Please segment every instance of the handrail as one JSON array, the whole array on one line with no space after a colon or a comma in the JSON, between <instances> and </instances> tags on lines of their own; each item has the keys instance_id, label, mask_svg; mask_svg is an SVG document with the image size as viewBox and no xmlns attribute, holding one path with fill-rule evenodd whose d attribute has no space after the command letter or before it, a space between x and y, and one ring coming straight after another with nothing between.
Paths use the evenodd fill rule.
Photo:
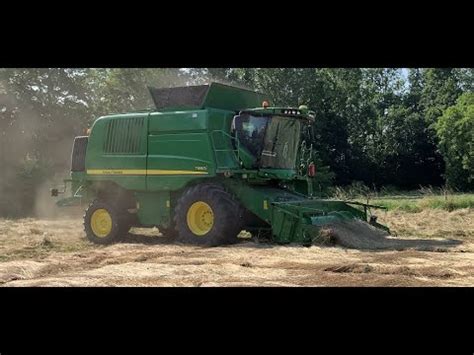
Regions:
<instances>
[{"instance_id":1,"label":"handrail","mask_svg":"<svg viewBox=\"0 0 474 355\"><path fill-rule=\"evenodd\" d=\"M212 130L210 136L213 150L218 170L219 169L229 169L229 167L227 166L221 166L217 155L216 152L232 152L238 163L240 160L240 153L239 155L240 148L240 143L236 136L234 137L222 130ZM233 146L233 145L232 141L235 140L237 148L235 149L217 149L216 146L214 137L217 133L221 134L221 135L230 139L230 145Z\"/></svg>"}]
</instances>

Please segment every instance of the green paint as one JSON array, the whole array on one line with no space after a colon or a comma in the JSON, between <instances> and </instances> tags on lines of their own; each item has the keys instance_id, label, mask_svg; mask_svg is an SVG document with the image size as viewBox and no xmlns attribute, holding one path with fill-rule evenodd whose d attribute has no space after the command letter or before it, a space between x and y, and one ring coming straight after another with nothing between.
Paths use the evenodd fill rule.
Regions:
<instances>
[{"instance_id":1,"label":"green paint","mask_svg":"<svg viewBox=\"0 0 474 355\"><path fill-rule=\"evenodd\" d=\"M170 192L137 192L135 195L138 205L138 216L141 223L145 226L153 226L158 225L168 227L170 222L170 209L168 206L170 199Z\"/></svg>"}]
</instances>

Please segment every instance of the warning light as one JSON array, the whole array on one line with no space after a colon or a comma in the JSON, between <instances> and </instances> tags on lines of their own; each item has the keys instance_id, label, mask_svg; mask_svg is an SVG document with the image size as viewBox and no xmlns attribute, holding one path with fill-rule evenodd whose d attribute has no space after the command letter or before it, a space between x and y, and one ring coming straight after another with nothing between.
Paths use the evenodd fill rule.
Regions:
<instances>
[{"instance_id":1,"label":"warning light","mask_svg":"<svg viewBox=\"0 0 474 355\"><path fill-rule=\"evenodd\" d=\"M314 163L310 163L308 166L308 176L313 177L316 175L316 167Z\"/></svg>"}]
</instances>

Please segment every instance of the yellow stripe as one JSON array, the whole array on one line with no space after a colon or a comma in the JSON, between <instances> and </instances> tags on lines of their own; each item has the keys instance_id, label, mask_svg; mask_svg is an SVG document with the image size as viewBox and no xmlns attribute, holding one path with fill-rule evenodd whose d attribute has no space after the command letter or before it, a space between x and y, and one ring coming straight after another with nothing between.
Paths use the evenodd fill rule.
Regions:
<instances>
[{"instance_id":1,"label":"yellow stripe","mask_svg":"<svg viewBox=\"0 0 474 355\"><path fill-rule=\"evenodd\" d=\"M207 175L208 173L204 171L198 171L178 170L162 170L150 169L152 170L147 170L147 174L150 175Z\"/></svg>"},{"instance_id":2,"label":"yellow stripe","mask_svg":"<svg viewBox=\"0 0 474 355\"><path fill-rule=\"evenodd\" d=\"M87 174L94 175L146 175L146 169L129 169L125 170L117 169L89 169L88 171L87 169Z\"/></svg>"},{"instance_id":3,"label":"yellow stripe","mask_svg":"<svg viewBox=\"0 0 474 355\"><path fill-rule=\"evenodd\" d=\"M201 171L177 170L172 170L144 169L89 169L86 174L93 175L207 175L209 172Z\"/></svg>"}]
</instances>

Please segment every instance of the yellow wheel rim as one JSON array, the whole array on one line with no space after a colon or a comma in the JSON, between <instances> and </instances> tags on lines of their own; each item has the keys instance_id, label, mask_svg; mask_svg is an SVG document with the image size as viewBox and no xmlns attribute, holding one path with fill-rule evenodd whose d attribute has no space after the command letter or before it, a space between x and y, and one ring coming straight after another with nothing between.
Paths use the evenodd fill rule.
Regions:
<instances>
[{"instance_id":1,"label":"yellow wheel rim","mask_svg":"<svg viewBox=\"0 0 474 355\"><path fill-rule=\"evenodd\" d=\"M106 209L98 209L94 211L91 217L91 222L90 222L93 233L98 237L102 238L108 236L112 230L112 217Z\"/></svg>"},{"instance_id":2,"label":"yellow wheel rim","mask_svg":"<svg viewBox=\"0 0 474 355\"><path fill-rule=\"evenodd\" d=\"M187 224L189 228L192 233L198 236L202 236L208 233L212 228L214 224L214 216L212 208L206 203L201 201L199 201L192 204L189 209L187 213Z\"/></svg>"}]
</instances>

